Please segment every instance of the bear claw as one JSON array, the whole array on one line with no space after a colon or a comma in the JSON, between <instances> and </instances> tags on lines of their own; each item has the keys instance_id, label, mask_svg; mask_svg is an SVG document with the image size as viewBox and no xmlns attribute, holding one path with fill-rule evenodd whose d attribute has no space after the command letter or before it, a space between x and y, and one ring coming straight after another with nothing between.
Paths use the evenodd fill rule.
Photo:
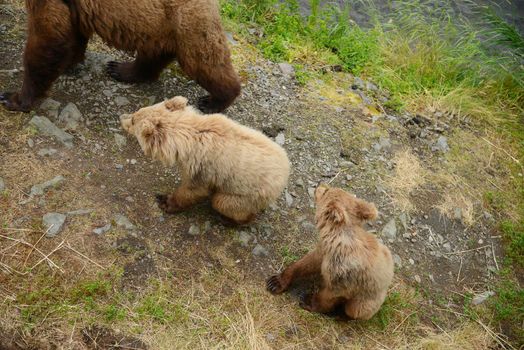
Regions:
<instances>
[{"instance_id":1,"label":"bear claw","mask_svg":"<svg viewBox=\"0 0 524 350\"><path fill-rule=\"evenodd\" d=\"M313 310L312 309L311 303L312 301L312 294L308 293L304 293L300 298L299 305L302 309L309 311Z\"/></svg>"},{"instance_id":2,"label":"bear claw","mask_svg":"<svg viewBox=\"0 0 524 350\"><path fill-rule=\"evenodd\" d=\"M268 279L266 283L266 288L270 293L274 294L278 294L282 293L284 289L281 284L280 281L279 275L274 275L269 278Z\"/></svg>"},{"instance_id":3,"label":"bear claw","mask_svg":"<svg viewBox=\"0 0 524 350\"><path fill-rule=\"evenodd\" d=\"M208 114L217 113L222 112L225 108L224 109L224 104L219 101L218 101L211 96L207 95L200 98L199 97L198 103L198 107L203 113Z\"/></svg>"}]
</instances>

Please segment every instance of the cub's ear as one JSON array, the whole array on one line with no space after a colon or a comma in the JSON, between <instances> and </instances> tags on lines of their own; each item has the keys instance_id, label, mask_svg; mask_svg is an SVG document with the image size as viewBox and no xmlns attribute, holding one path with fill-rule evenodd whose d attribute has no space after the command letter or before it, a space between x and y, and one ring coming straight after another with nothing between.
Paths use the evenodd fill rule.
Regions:
<instances>
[{"instance_id":1,"label":"cub's ear","mask_svg":"<svg viewBox=\"0 0 524 350\"><path fill-rule=\"evenodd\" d=\"M342 204L342 203L335 201L330 201L326 206L324 214L326 220L335 224L341 224L346 222L349 220L348 215L345 209Z\"/></svg>"},{"instance_id":2,"label":"cub's ear","mask_svg":"<svg viewBox=\"0 0 524 350\"><path fill-rule=\"evenodd\" d=\"M177 96L164 102L165 107L170 111L180 110L185 108L187 106L187 102L188 102L187 98L181 96Z\"/></svg>"},{"instance_id":3,"label":"cub's ear","mask_svg":"<svg viewBox=\"0 0 524 350\"><path fill-rule=\"evenodd\" d=\"M375 205L372 203L370 203L360 199L356 199L357 202L356 207L356 213L357 217L364 221L367 221L376 219L378 215L378 212Z\"/></svg>"}]
</instances>

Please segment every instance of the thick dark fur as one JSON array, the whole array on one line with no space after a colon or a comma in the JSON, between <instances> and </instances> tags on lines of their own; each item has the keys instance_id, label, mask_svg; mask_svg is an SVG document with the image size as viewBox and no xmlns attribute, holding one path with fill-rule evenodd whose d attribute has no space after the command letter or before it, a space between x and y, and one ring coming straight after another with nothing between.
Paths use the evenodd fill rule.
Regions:
<instances>
[{"instance_id":1,"label":"thick dark fur","mask_svg":"<svg viewBox=\"0 0 524 350\"><path fill-rule=\"evenodd\" d=\"M108 62L107 73L116 80L129 83L138 83L155 81L166 66L176 57L183 71L211 94L200 99L199 108L208 113L220 112L229 106L240 93L240 81L232 65L226 39L221 25L217 4L214 0L65 0L25 0L28 16L28 38L24 53L24 76L21 91L0 94L0 103L10 110L27 112L32 109L36 101L44 96L55 80L69 68L83 61L88 41L95 32L110 46L130 52L136 52L136 59L132 62Z\"/></svg>"}]
</instances>

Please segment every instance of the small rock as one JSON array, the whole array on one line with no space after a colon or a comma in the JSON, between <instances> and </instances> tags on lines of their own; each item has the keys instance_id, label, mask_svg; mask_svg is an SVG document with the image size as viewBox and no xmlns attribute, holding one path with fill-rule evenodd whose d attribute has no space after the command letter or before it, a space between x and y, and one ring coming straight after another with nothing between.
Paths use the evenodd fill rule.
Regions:
<instances>
[{"instance_id":1,"label":"small rock","mask_svg":"<svg viewBox=\"0 0 524 350\"><path fill-rule=\"evenodd\" d=\"M303 221L301 224L302 228L307 232L315 232L316 228L316 226L310 222L308 221Z\"/></svg>"},{"instance_id":2,"label":"small rock","mask_svg":"<svg viewBox=\"0 0 524 350\"><path fill-rule=\"evenodd\" d=\"M253 238L252 237L248 232L244 231L240 231L238 235L238 239L242 247L246 247L249 245L249 241Z\"/></svg>"},{"instance_id":3,"label":"small rock","mask_svg":"<svg viewBox=\"0 0 524 350\"><path fill-rule=\"evenodd\" d=\"M122 107L127 105L131 102L126 97L122 96L118 96L115 98L115 102L118 107Z\"/></svg>"},{"instance_id":4,"label":"small rock","mask_svg":"<svg viewBox=\"0 0 524 350\"><path fill-rule=\"evenodd\" d=\"M266 248L259 244L258 243L252 251L252 255L260 257L261 256L268 256L269 254L269 253Z\"/></svg>"},{"instance_id":5,"label":"small rock","mask_svg":"<svg viewBox=\"0 0 524 350\"><path fill-rule=\"evenodd\" d=\"M5 189L5 183L3 179L3 178L0 177L0 192L3 192Z\"/></svg>"},{"instance_id":6,"label":"small rock","mask_svg":"<svg viewBox=\"0 0 524 350\"><path fill-rule=\"evenodd\" d=\"M233 46L239 45L238 44L238 43L234 38L232 33L230 32L225 32L226 37L229 43Z\"/></svg>"},{"instance_id":7,"label":"small rock","mask_svg":"<svg viewBox=\"0 0 524 350\"><path fill-rule=\"evenodd\" d=\"M112 226L111 223L108 223L107 225L93 229L92 233L99 235L103 234L107 232L111 229Z\"/></svg>"},{"instance_id":8,"label":"small rock","mask_svg":"<svg viewBox=\"0 0 524 350\"><path fill-rule=\"evenodd\" d=\"M131 165L135 165L137 162L137 160L135 159L131 159L130 162Z\"/></svg>"},{"instance_id":9,"label":"small rock","mask_svg":"<svg viewBox=\"0 0 524 350\"><path fill-rule=\"evenodd\" d=\"M206 221L204 224L204 230L202 231L207 232L209 232L210 231L212 226L211 227L211 223L210 221Z\"/></svg>"},{"instance_id":10,"label":"small rock","mask_svg":"<svg viewBox=\"0 0 524 350\"><path fill-rule=\"evenodd\" d=\"M286 76L292 77L295 75L295 71L294 67L290 64L288 63L282 62L278 64L280 71Z\"/></svg>"},{"instance_id":11,"label":"small rock","mask_svg":"<svg viewBox=\"0 0 524 350\"><path fill-rule=\"evenodd\" d=\"M478 305L484 302L490 297L494 296L495 294L495 292L491 291L485 291L485 292L478 294L473 298L471 303L474 305Z\"/></svg>"},{"instance_id":12,"label":"small rock","mask_svg":"<svg viewBox=\"0 0 524 350\"><path fill-rule=\"evenodd\" d=\"M48 213L43 216L43 223L44 229L46 233L46 237L52 238L58 234L61 230L66 219L66 215L59 213Z\"/></svg>"},{"instance_id":13,"label":"small rock","mask_svg":"<svg viewBox=\"0 0 524 350\"><path fill-rule=\"evenodd\" d=\"M461 220L462 218L462 209L458 207L455 207L453 210L453 216L455 220Z\"/></svg>"},{"instance_id":14,"label":"small rock","mask_svg":"<svg viewBox=\"0 0 524 350\"><path fill-rule=\"evenodd\" d=\"M53 137L64 144L66 147L70 148L73 146L72 139L73 141L73 136L65 132L54 124L46 117L35 116L31 119L30 124L37 128L42 134Z\"/></svg>"},{"instance_id":15,"label":"small rock","mask_svg":"<svg viewBox=\"0 0 524 350\"><path fill-rule=\"evenodd\" d=\"M381 232L381 236L391 241L396 239L397 229L395 219L393 218L388 221L388 222L383 228Z\"/></svg>"},{"instance_id":16,"label":"small rock","mask_svg":"<svg viewBox=\"0 0 524 350\"><path fill-rule=\"evenodd\" d=\"M29 138L27 141L28 146L31 148L35 147L34 146L34 142L33 139Z\"/></svg>"},{"instance_id":17,"label":"small rock","mask_svg":"<svg viewBox=\"0 0 524 350\"><path fill-rule=\"evenodd\" d=\"M43 148L37 152L38 155L43 157L45 156L49 156L53 155L57 153L57 150L53 148Z\"/></svg>"},{"instance_id":18,"label":"small rock","mask_svg":"<svg viewBox=\"0 0 524 350\"><path fill-rule=\"evenodd\" d=\"M417 283L421 283L421 279L419 275L415 275L414 278Z\"/></svg>"},{"instance_id":19,"label":"small rock","mask_svg":"<svg viewBox=\"0 0 524 350\"><path fill-rule=\"evenodd\" d=\"M352 89L354 90L361 89L359 90L364 90L365 88L365 84L363 80L359 77L354 77L354 80L352 85Z\"/></svg>"},{"instance_id":20,"label":"small rock","mask_svg":"<svg viewBox=\"0 0 524 350\"><path fill-rule=\"evenodd\" d=\"M132 196L128 196L124 199L128 202L134 202L134 200Z\"/></svg>"},{"instance_id":21,"label":"small rock","mask_svg":"<svg viewBox=\"0 0 524 350\"><path fill-rule=\"evenodd\" d=\"M408 227L408 215L405 213L403 213L399 215L399 219L405 231L407 231Z\"/></svg>"},{"instance_id":22,"label":"small rock","mask_svg":"<svg viewBox=\"0 0 524 350\"><path fill-rule=\"evenodd\" d=\"M291 207L293 203L293 197L289 194L290 193L286 190L284 194L285 196L286 203L288 207Z\"/></svg>"},{"instance_id":23,"label":"small rock","mask_svg":"<svg viewBox=\"0 0 524 350\"><path fill-rule=\"evenodd\" d=\"M286 129L282 126L277 124L270 124L272 125L267 125L262 127L262 132L268 136L271 137L275 137L281 132L285 130Z\"/></svg>"},{"instance_id":24,"label":"small rock","mask_svg":"<svg viewBox=\"0 0 524 350\"><path fill-rule=\"evenodd\" d=\"M451 252L451 244L448 242L447 242L442 245L442 246L446 252Z\"/></svg>"},{"instance_id":25,"label":"small rock","mask_svg":"<svg viewBox=\"0 0 524 350\"><path fill-rule=\"evenodd\" d=\"M114 217L114 220L117 226L119 226L123 227L128 230L133 230L136 228L134 224L132 224L130 220L125 216L120 214L116 214Z\"/></svg>"},{"instance_id":26,"label":"small rock","mask_svg":"<svg viewBox=\"0 0 524 350\"><path fill-rule=\"evenodd\" d=\"M378 152L379 151L383 150L382 149L386 150L390 148L391 146L391 142L389 138L384 137L380 137L379 142L378 142L373 145L373 149Z\"/></svg>"},{"instance_id":27,"label":"small rock","mask_svg":"<svg viewBox=\"0 0 524 350\"><path fill-rule=\"evenodd\" d=\"M447 140L448 139L444 136L440 136L437 140L437 141L432 148L433 151L439 151L445 153L449 151L450 149Z\"/></svg>"},{"instance_id":28,"label":"small rock","mask_svg":"<svg viewBox=\"0 0 524 350\"><path fill-rule=\"evenodd\" d=\"M67 215L86 215L91 213L95 210L91 209L78 209L80 210L76 210L67 212Z\"/></svg>"},{"instance_id":29,"label":"small rock","mask_svg":"<svg viewBox=\"0 0 524 350\"><path fill-rule=\"evenodd\" d=\"M61 103L57 101L50 98L46 98L40 105L40 109L46 112L47 116L51 118L57 118L58 114L58 110L61 104Z\"/></svg>"},{"instance_id":30,"label":"small rock","mask_svg":"<svg viewBox=\"0 0 524 350\"><path fill-rule=\"evenodd\" d=\"M486 220L493 221L494 219L493 215L487 211L484 211L483 215Z\"/></svg>"},{"instance_id":31,"label":"small rock","mask_svg":"<svg viewBox=\"0 0 524 350\"><path fill-rule=\"evenodd\" d=\"M415 261L411 258L410 257L409 262L412 266L413 265L415 264Z\"/></svg>"},{"instance_id":32,"label":"small rock","mask_svg":"<svg viewBox=\"0 0 524 350\"><path fill-rule=\"evenodd\" d=\"M36 195L43 195L46 190L52 187L56 187L60 185L65 179L63 176L59 175L52 179L47 181L43 183L32 186L30 193L31 198L32 197Z\"/></svg>"},{"instance_id":33,"label":"small rock","mask_svg":"<svg viewBox=\"0 0 524 350\"><path fill-rule=\"evenodd\" d=\"M115 168L118 170L121 170L125 167L121 164L115 164Z\"/></svg>"},{"instance_id":34,"label":"small rock","mask_svg":"<svg viewBox=\"0 0 524 350\"><path fill-rule=\"evenodd\" d=\"M196 236L200 234L200 230L199 226L195 224L191 224L191 225L188 230L188 234L194 236Z\"/></svg>"},{"instance_id":35,"label":"small rock","mask_svg":"<svg viewBox=\"0 0 524 350\"><path fill-rule=\"evenodd\" d=\"M272 333L267 333L266 336L266 340L269 342L273 342L277 339L276 338Z\"/></svg>"},{"instance_id":36,"label":"small rock","mask_svg":"<svg viewBox=\"0 0 524 350\"><path fill-rule=\"evenodd\" d=\"M314 198L315 190L316 189L312 187L308 187L308 193L311 198Z\"/></svg>"},{"instance_id":37,"label":"small rock","mask_svg":"<svg viewBox=\"0 0 524 350\"><path fill-rule=\"evenodd\" d=\"M397 267L401 268L402 266L402 262L401 257L397 254L393 254L393 257L394 263Z\"/></svg>"},{"instance_id":38,"label":"small rock","mask_svg":"<svg viewBox=\"0 0 524 350\"><path fill-rule=\"evenodd\" d=\"M127 141L126 137L120 134L116 134L115 132L114 137L115 144L120 148L122 148L126 145Z\"/></svg>"},{"instance_id":39,"label":"small rock","mask_svg":"<svg viewBox=\"0 0 524 350\"><path fill-rule=\"evenodd\" d=\"M284 145L285 141L285 137L284 133L279 133L275 138L275 142L279 145L281 146Z\"/></svg>"},{"instance_id":40,"label":"small rock","mask_svg":"<svg viewBox=\"0 0 524 350\"><path fill-rule=\"evenodd\" d=\"M79 124L83 119L82 114L74 103L68 103L61 112L58 118L60 122L65 123L65 130L76 130Z\"/></svg>"}]
</instances>

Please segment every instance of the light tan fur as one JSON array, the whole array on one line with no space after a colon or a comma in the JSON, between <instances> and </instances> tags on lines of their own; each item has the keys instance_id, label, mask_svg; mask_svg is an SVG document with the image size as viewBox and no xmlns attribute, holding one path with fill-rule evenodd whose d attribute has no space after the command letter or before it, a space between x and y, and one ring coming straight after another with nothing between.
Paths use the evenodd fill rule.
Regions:
<instances>
[{"instance_id":1,"label":"light tan fur","mask_svg":"<svg viewBox=\"0 0 524 350\"><path fill-rule=\"evenodd\" d=\"M393 277L394 265L390 250L378 241L376 237L363 229L362 225L365 221L375 219L378 213L374 205L357 198L341 189L321 185L315 190L316 210L316 221L319 232L319 241L315 250L288 267L279 275L270 277L267 282L267 289L275 295L286 291L295 279L317 275L322 281L321 289L302 305L307 310L318 312L330 312L338 305L344 305L346 315L353 319L367 320L377 312L384 301Z\"/></svg>"},{"instance_id":2,"label":"light tan fur","mask_svg":"<svg viewBox=\"0 0 524 350\"><path fill-rule=\"evenodd\" d=\"M182 174L182 184L172 195L158 197L161 208L167 212L177 212L211 195L214 209L238 223L248 222L260 211L276 200L287 184L290 168L289 160L284 149L259 132L239 124L220 114L202 115L187 104L187 99L178 96L167 101L141 109L134 114L121 116L122 127L128 132L136 137L145 154L168 165L177 164Z\"/></svg>"}]
</instances>

